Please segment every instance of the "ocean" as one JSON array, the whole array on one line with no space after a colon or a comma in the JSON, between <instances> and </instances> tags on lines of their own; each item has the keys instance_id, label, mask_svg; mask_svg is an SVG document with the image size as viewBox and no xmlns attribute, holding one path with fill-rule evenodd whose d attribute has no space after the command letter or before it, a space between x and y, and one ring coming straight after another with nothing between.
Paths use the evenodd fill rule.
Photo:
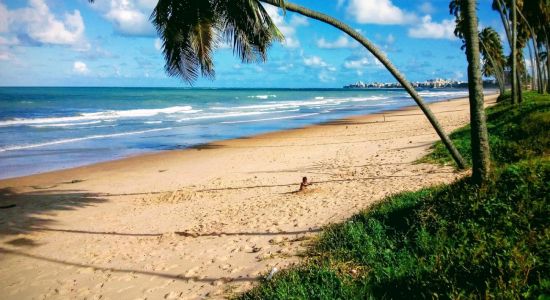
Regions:
<instances>
[{"instance_id":1,"label":"ocean","mask_svg":"<svg viewBox=\"0 0 550 300\"><path fill-rule=\"evenodd\" d=\"M9 178L97 163L149 152L186 148L213 141L249 136L274 131L300 127L346 117L366 114L413 105L414 101L401 89L239 89L134 88L0 87L0 178ZM419 91L420 95L428 102L466 96L468 90L438 89Z\"/></svg>"}]
</instances>

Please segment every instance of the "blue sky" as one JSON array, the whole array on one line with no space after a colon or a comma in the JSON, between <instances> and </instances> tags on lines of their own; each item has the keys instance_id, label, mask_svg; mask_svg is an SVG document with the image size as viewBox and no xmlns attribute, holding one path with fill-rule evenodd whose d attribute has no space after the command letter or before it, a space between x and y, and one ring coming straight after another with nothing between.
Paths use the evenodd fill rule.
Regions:
<instances>
[{"instance_id":1,"label":"blue sky","mask_svg":"<svg viewBox=\"0 0 550 300\"><path fill-rule=\"evenodd\" d=\"M157 0L96 0L93 5L84 0L0 0L0 85L7 86L166 86L187 87L186 83L166 75L159 41L148 18ZM355 81L394 81L390 74L367 52L358 44L327 25L290 13L285 14L273 7L267 7L274 20L286 37L285 43L275 45L270 49L268 62L261 64L243 64L231 54L233 50L221 47L215 54L216 76L215 80L199 79L193 86L200 87L339 87ZM295 0L295 3L326 13L344 21L378 45L410 81L421 81L436 77L465 80L466 66L464 53L460 49L461 42L453 37L454 22L448 11L448 0L322 0ZM479 0L479 14L481 26L491 26L503 33L498 15L490 9L491 0Z\"/></svg>"}]
</instances>

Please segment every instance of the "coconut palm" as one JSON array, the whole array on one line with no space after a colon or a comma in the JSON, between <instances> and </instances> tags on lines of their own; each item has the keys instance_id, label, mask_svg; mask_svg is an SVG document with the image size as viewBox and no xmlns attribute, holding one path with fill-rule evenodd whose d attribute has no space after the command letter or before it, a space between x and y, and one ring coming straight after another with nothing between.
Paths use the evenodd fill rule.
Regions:
<instances>
[{"instance_id":1,"label":"coconut palm","mask_svg":"<svg viewBox=\"0 0 550 300\"><path fill-rule=\"evenodd\" d=\"M504 67L506 63L506 60L503 53L503 49L499 35L493 28L489 27L482 30L479 34L479 48L483 58L483 68L482 72L484 76L494 76L498 83L501 95L505 90L505 78ZM466 46L465 35L467 23L464 18L462 11L462 0L452 0L449 5L450 14L455 15L455 28L454 32L455 36L462 40L463 45L460 49L465 50Z\"/></svg>"},{"instance_id":2,"label":"coconut palm","mask_svg":"<svg viewBox=\"0 0 550 300\"><path fill-rule=\"evenodd\" d=\"M506 63L506 59L503 52L503 48L499 34L491 27L484 28L479 34L480 50L483 57L483 65L482 72L485 77L494 76L499 86L500 92L502 94L504 93L505 87L504 67Z\"/></svg>"},{"instance_id":3,"label":"coconut palm","mask_svg":"<svg viewBox=\"0 0 550 300\"><path fill-rule=\"evenodd\" d=\"M512 53L515 45L517 54L511 57L516 60L516 64L510 64L517 69L516 76L520 78L522 66L518 65L520 51L528 44L521 39L526 38L532 39L536 70L531 73L538 75L538 88L540 92L544 91L544 83L548 84L548 74L542 71L544 68L542 63L538 58L541 56L536 53L548 48L548 32L550 32L550 1L546 0L493 0L493 9L499 12ZM517 85L518 91L522 85ZM517 42L513 42L515 36ZM516 22L513 21L515 15ZM543 79L546 75L546 81ZM513 30L515 26L517 30Z\"/></svg>"},{"instance_id":4,"label":"coconut palm","mask_svg":"<svg viewBox=\"0 0 550 300\"><path fill-rule=\"evenodd\" d=\"M511 8L516 6L515 0L508 1L502 0L494 0L492 6L494 10L498 11L504 28L511 51L511 58L512 56L511 65L511 80L512 98L511 96L512 103L518 103L518 87L517 80L518 76L516 68L516 38L515 40L516 32L515 27L517 24L517 19L513 17L516 15L515 10Z\"/></svg>"},{"instance_id":5,"label":"coconut palm","mask_svg":"<svg viewBox=\"0 0 550 300\"><path fill-rule=\"evenodd\" d=\"M483 184L488 179L490 168L490 151L484 106L482 78L480 64L480 48L484 49L486 53L485 57L489 60L489 64L492 66L491 70L495 71L497 66L496 59L500 42L498 39L498 34L493 34L493 29L487 29L478 34L478 26L475 0L452 0L449 5L450 13L455 16L456 24L455 35L463 40L463 44L462 48L466 50L466 55L468 63L468 80L470 109L471 131L472 175L472 181L477 184ZM497 38L496 42L493 40Z\"/></svg>"},{"instance_id":6,"label":"coconut palm","mask_svg":"<svg viewBox=\"0 0 550 300\"><path fill-rule=\"evenodd\" d=\"M517 88L521 85L518 84L517 59L517 17L516 0L511 0L510 8L511 14L511 32L512 36L511 47L511 64L512 72L511 70L512 78L512 103L517 103L518 92Z\"/></svg>"},{"instance_id":7,"label":"coconut palm","mask_svg":"<svg viewBox=\"0 0 550 300\"><path fill-rule=\"evenodd\" d=\"M157 5L152 15L152 20L163 42L163 51L166 63L165 68L169 75L180 77L189 82L193 82L200 73L208 78L215 75L212 54L219 42L224 40L232 47L234 52L244 62L264 61L267 56L267 50L273 41L280 40L282 36L260 2L270 4L328 24L341 30L359 42L377 58L391 73L417 103L434 128L460 169L465 168L465 162L429 108L412 86L375 45L349 26L329 16L283 0L160 0Z\"/></svg>"},{"instance_id":8,"label":"coconut palm","mask_svg":"<svg viewBox=\"0 0 550 300\"><path fill-rule=\"evenodd\" d=\"M539 59L541 63L541 66L542 74L547 74L547 77L550 73L548 71L550 68L548 68L548 52L546 51L541 51L539 54Z\"/></svg>"},{"instance_id":9,"label":"coconut palm","mask_svg":"<svg viewBox=\"0 0 550 300\"><path fill-rule=\"evenodd\" d=\"M524 35L531 39L532 43L532 50L530 45L528 44L532 67L533 81L533 88L537 85L537 91L542 94L543 90L543 83L541 73L541 66L539 58L539 49L537 39L538 39L537 28L541 27L540 20L541 13L540 7L536 1L529 1L524 3L522 9L518 9L518 14L522 22L520 24L527 28L527 31L524 30Z\"/></svg>"}]
</instances>

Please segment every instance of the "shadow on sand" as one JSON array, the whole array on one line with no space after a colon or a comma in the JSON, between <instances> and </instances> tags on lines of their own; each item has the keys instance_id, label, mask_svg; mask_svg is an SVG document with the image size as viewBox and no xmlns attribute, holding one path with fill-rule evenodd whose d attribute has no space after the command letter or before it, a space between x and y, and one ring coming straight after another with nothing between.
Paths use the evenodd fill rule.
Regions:
<instances>
[{"instance_id":1,"label":"shadow on sand","mask_svg":"<svg viewBox=\"0 0 550 300\"><path fill-rule=\"evenodd\" d=\"M12 235L26 233L56 223L49 217L57 211L75 210L76 209L95 205L107 201L106 199L97 194L89 193L77 190L48 190L23 193L16 193L10 188L2 188L0 191L0 217L0 237L8 235ZM22 241L10 241L15 245L30 245L33 243Z\"/></svg>"},{"instance_id":2,"label":"shadow on sand","mask_svg":"<svg viewBox=\"0 0 550 300\"><path fill-rule=\"evenodd\" d=\"M16 250L13 250L0 247L0 254L7 255L12 255L20 257L34 259L47 262L81 268L91 268L94 270L107 272L131 274L137 274L151 276L156 276L174 280L191 281L211 283L217 281L233 282L254 281L259 280L261 277L239 277L235 278L231 277L224 277L216 278L200 276L186 276L182 274L172 274L155 272L142 270L119 268L103 267L101 266L63 260L45 257L45 256L28 253Z\"/></svg>"},{"instance_id":3,"label":"shadow on sand","mask_svg":"<svg viewBox=\"0 0 550 300\"><path fill-rule=\"evenodd\" d=\"M219 232L199 233L183 231L177 231L173 233L177 236L196 238L202 237L241 236L267 236L290 235L297 235L318 232L322 230L319 228L315 228L317 229L294 231L268 232ZM104 235L129 236L132 237L160 237L166 234L161 233L131 233L109 232L92 231L78 230L64 229L50 228L35 228L35 230L40 231L45 231L67 233L81 234Z\"/></svg>"}]
</instances>

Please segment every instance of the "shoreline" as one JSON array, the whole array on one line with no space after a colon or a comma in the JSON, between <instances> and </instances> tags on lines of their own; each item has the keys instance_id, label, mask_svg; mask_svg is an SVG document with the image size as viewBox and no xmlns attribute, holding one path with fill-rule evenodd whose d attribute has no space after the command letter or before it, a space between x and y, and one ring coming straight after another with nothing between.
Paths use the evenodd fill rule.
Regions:
<instances>
[{"instance_id":1,"label":"shoreline","mask_svg":"<svg viewBox=\"0 0 550 300\"><path fill-rule=\"evenodd\" d=\"M416 162L439 137L417 107L410 107L396 112L355 117L297 129L268 133L252 137L214 142L193 149L165 151L71 169L0 181L0 293L5 299L62 298L66 299L99 298L113 299L126 298L173 299L220 298L249 289L274 268L282 269L300 261L299 254L324 226L344 220L390 195L454 181L468 174L450 167ZM429 104L447 133L469 123L469 106L466 98ZM297 191L304 175L313 184L304 191ZM497 100L494 94L485 98L487 107Z\"/></svg>"},{"instance_id":2,"label":"shoreline","mask_svg":"<svg viewBox=\"0 0 550 300\"><path fill-rule=\"evenodd\" d=\"M368 117L368 116L389 114L396 112L406 111L417 108L419 107L415 104L395 109L390 109L363 115L359 115L317 123L301 127L289 129L285 129L235 138L217 140L184 148L153 151L149 151L120 158L112 159L79 166L76 166L36 173L20 176L0 178L0 186L2 186L2 182L7 181L12 181L31 177L45 175L43 176L51 175L55 176L59 172L64 172L83 168L87 168L99 165L107 164L125 160L154 155L161 155L164 153L174 151L184 151L196 149L204 147L208 147L209 144L214 144L234 140L258 138L264 135L277 134L275 133L311 128L309 127L321 126L335 122L344 122L348 120L359 119ZM464 97L457 97L453 98L450 98L430 103L429 104L452 101L460 101L458 100L468 99ZM499 92L491 91L484 96L486 97L495 95Z\"/></svg>"}]
</instances>

